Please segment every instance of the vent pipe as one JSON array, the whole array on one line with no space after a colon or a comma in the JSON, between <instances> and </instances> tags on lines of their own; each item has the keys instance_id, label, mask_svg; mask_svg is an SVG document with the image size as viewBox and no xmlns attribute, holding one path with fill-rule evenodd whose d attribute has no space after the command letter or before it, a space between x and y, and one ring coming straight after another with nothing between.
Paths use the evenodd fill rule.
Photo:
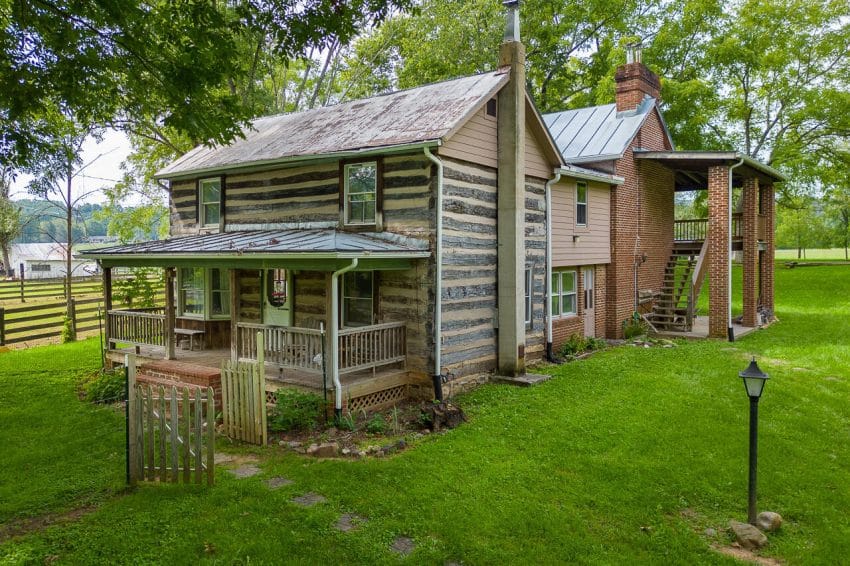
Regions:
<instances>
[{"instance_id":1,"label":"vent pipe","mask_svg":"<svg viewBox=\"0 0 850 566\"><path fill-rule=\"evenodd\" d=\"M642 42L631 42L626 45L626 63L629 64L637 63L641 63L642 55Z\"/></svg>"},{"instance_id":2,"label":"vent pipe","mask_svg":"<svg viewBox=\"0 0 850 566\"><path fill-rule=\"evenodd\" d=\"M519 2L519 0L507 0L502 3L507 9L507 18L504 38L504 42L520 42Z\"/></svg>"}]
</instances>

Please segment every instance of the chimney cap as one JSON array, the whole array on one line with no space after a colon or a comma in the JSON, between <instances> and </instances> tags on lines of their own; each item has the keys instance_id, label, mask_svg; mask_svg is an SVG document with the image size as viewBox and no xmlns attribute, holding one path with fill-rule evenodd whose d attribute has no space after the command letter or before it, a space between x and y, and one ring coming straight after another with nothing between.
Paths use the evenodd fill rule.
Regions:
<instances>
[{"instance_id":1,"label":"chimney cap","mask_svg":"<svg viewBox=\"0 0 850 566\"><path fill-rule=\"evenodd\" d=\"M641 63L642 55L642 42L638 40L626 44L626 64Z\"/></svg>"},{"instance_id":2,"label":"chimney cap","mask_svg":"<svg viewBox=\"0 0 850 566\"><path fill-rule=\"evenodd\" d=\"M520 42L519 0L504 0L503 4L507 9L507 15L505 32L503 38L505 43L512 42Z\"/></svg>"}]
</instances>

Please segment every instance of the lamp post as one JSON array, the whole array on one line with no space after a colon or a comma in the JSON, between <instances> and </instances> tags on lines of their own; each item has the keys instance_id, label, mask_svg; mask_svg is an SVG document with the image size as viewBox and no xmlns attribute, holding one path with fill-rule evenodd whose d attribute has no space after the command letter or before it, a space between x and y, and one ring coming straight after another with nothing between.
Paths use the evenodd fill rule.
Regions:
<instances>
[{"instance_id":1,"label":"lamp post","mask_svg":"<svg viewBox=\"0 0 850 566\"><path fill-rule=\"evenodd\" d=\"M769 376L761 371L754 356L748 367L738 375L743 381L750 403L749 465L748 502L748 523L755 525L757 516L756 498L757 470L758 418L758 403L764 388L765 383Z\"/></svg>"}]
</instances>

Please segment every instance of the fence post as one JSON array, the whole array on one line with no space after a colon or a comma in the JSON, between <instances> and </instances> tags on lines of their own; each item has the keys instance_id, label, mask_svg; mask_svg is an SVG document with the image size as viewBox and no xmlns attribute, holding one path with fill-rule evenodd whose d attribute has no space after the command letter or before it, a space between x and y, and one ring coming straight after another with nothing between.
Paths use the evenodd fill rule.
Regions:
<instances>
[{"instance_id":1,"label":"fence post","mask_svg":"<svg viewBox=\"0 0 850 566\"><path fill-rule=\"evenodd\" d=\"M5 346L5 308L0 306L0 346Z\"/></svg>"},{"instance_id":2,"label":"fence post","mask_svg":"<svg viewBox=\"0 0 850 566\"><path fill-rule=\"evenodd\" d=\"M67 313L68 317L71 322L71 326L72 340L76 341L77 337L76 304L76 300L73 296L69 298L67 309Z\"/></svg>"},{"instance_id":3,"label":"fence post","mask_svg":"<svg viewBox=\"0 0 850 566\"><path fill-rule=\"evenodd\" d=\"M19 267L20 279L20 299L23 304L25 302L24 285L24 277L25 279L24 270L24 264L20 262Z\"/></svg>"},{"instance_id":4,"label":"fence post","mask_svg":"<svg viewBox=\"0 0 850 566\"><path fill-rule=\"evenodd\" d=\"M126 477L128 485L135 485L138 479L136 467L137 453L137 419L138 415L131 415L131 409L134 409L136 376L135 357L133 354L125 354L125 369L127 378L125 383L126 403L125 407L126 452Z\"/></svg>"}]
</instances>

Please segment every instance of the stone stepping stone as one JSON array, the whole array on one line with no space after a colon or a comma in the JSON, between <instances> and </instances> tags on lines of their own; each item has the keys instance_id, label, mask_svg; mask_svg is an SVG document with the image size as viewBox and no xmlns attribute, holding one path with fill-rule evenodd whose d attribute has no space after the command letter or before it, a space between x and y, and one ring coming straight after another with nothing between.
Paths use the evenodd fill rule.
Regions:
<instances>
[{"instance_id":1,"label":"stone stepping stone","mask_svg":"<svg viewBox=\"0 0 850 566\"><path fill-rule=\"evenodd\" d=\"M224 464L232 462L236 459L234 455L218 452L214 453L214 463L218 465L219 464Z\"/></svg>"},{"instance_id":2,"label":"stone stepping stone","mask_svg":"<svg viewBox=\"0 0 850 566\"><path fill-rule=\"evenodd\" d=\"M336 529L342 532L348 532L353 530L362 524L367 522L367 519L356 514L350 513L346 513L341 516L335 526Z\"/></svg>"},{"instance_id":3,"label":"stone stepping stone","mask_svg":"<svg viewBox=\"0 0 850 566\"><path fill-rule=\"evenodd\" d=\"M265 483L269 489L273 490L281 487L290 485L294 483L293 481L283 477L275 477L268 479Z\"/></svg>"},{"instance_id":4,"label":"stone stepping stone","mask_svg":"<svg viewBox=\"0 0 850 566\"><path fill-rule=\"evenodd\" d=\"M302 507L312 507L317 504L326 502L327 500L325 497L315 493L309 492L305 494L294 498L291 501L291 502Z\"/></svg>"},{"instance_id":5,"label":"stone stepping stone","mask_svg":"<svg viewBox=\"0 0 850 566\"><path fill-rule=\"evenodd\" d=\"M391 547L391 550L396 553L401 555L406 556L412 553L415 548L415 543L411 538L404 536L400 536L395 539Z\"/></svg>"},{"instance_id":6,"label":"stone stepping stone","mask_svg":"<svg viewBox=\"0 0 850 566\"><path fill-rule=\"evenodd\" d=\"M261 470L256 466L252 464L245 464L234 469L228 470L228 472L236 477L241 479L251 477L259 474Z\"/></svg>"}]
</instances>

